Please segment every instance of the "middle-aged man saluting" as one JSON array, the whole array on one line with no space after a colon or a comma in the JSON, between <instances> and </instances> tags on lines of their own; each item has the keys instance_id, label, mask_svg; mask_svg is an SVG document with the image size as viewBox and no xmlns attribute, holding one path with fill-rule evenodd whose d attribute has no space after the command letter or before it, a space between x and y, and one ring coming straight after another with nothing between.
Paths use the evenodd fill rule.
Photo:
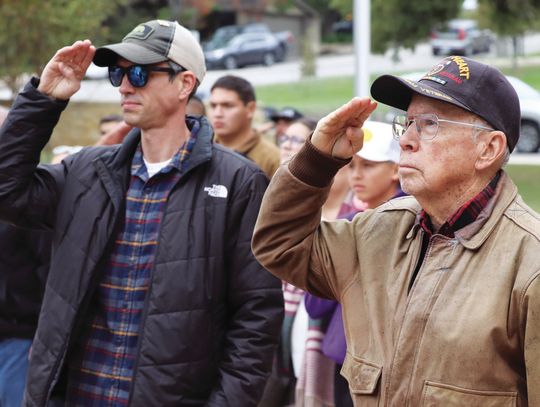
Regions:
<instances>
[{"instance_id":1,"label":"middle-aged man saluting","mask_svg":"<svg viewBox=\"0 0 540 407\"><path fill-rule=\"evenodd\" d=\"M186 103L206 74L203 52L189 31L175 22L157 20L139 25L120 42L96 50L87 39L59 50L46 66L40 79L34 78L16 99L0 135L0 216L24 227L54 228L53 255L31 357L25 399L27 406L66 405L199 406L255 406L262 394L280 327L283 307L280 282L264 270L254 258L250 246L252 231L267 180L266 175L247 159L212 143L212 130L205 117L185 117ZM120 90L124 121L135 128L120 145L86 148L54 166L38 166L41 149L45 146L69 98L78 90L90 61L109 68L109 81Z\"/></svg>"},{"instance_id":2,"label":"middle-aged man saluting","mask_svg":"<svg viewBox=\"0 0 540 407\"><path fill-rule=\"evenodd\" d=\"M386 75L377 78L370 89L375 100L407 111L406 115L394 118L393 132L400 145L399 179L403 190L413 196L395 199L375 209L357 215L352 222L320 222L320 212L334 175L362 146L362 124L377 106L369 99L354 99L321 120L305 148L274 176L264 198L252 241L255 255L268 270L295 285L320 296L338 300L342 304L347 343L346 358L341 372L347 379L356 406L540 406L540 217L522 201L508 175L501 169L519 139L520 109L516 92L499 70L467 58L448 56L417 82Z\"/></svg>"}]
</instances>

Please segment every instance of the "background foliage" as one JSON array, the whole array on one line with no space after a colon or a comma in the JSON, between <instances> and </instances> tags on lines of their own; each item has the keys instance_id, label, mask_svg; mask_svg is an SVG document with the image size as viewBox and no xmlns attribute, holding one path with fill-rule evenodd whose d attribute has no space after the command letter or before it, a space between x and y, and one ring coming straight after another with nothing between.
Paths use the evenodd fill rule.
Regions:
<instances>
[{"instance_id":1,"label":"background foliage","mask_svg":"<svg viewBox=\"0 0 540 407\"><path fill-rule=\"evenodd\" d=\"M109 29L101 24L119 4L124 4L128 0L92 0L91 5L86 0L50 0L46 1L24 0L0 0L0 50L0 76L11 90L18 90L21 79L21 73L34 74L39 73L45 64L57 49L78 39L103 37L107 35Z\"/></svg>"}]
</instances>

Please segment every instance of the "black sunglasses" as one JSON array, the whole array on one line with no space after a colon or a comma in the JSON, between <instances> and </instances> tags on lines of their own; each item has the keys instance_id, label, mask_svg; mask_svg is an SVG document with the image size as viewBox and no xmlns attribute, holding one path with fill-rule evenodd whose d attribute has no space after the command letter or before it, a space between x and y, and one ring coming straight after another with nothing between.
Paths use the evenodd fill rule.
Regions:
<instances>
[{"instance_id":1,"label":"black sunglasses","mask_svg":"<svg viewBox=\"0 0 540 407\"><path fill-rule=\"evenodd\" d=\"M113 66L109 66L108 69L109 80L114 87L119 87L121 84L124 76L127 72L127 77L130 84L135 87L139 88L143 87L147 84L150 72L166 72L171 75L175 75L183 71L181 70L178 71L172 68L143 65L133 65L128 67Z\"/></svg>"}]
</instances>

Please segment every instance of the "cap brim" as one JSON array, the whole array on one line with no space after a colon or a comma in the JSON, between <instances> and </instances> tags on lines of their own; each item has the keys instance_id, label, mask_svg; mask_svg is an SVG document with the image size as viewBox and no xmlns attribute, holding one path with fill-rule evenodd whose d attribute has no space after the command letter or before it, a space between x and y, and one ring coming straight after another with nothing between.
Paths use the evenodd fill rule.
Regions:
<instances>
[{"instance_id":1,"label":"cap brim","mask_svg":"<svg viewBox=\"0 0 540 407\"><path fill-rule=\"evenodd\" d=\"M126 42L113 44L97 48L93 61L95 65L105 67L116 64L118 57L121 57L131 62L138 64L152 64L167 61L167 57L164 56L150 50L138 44Z\"/></svg>"},{"instance_id":2,"label":"cap brim","mask_svg":"<svg viewBox=\"0 0 540 407\"><path fill-rule=\"evenodd\" d=\"M380 162L384 162L393 161L389 159L387 158L389 157L385 157L377 155L372 155L370 156L368 152L367 154L361 150L359 150L356 154L365 160L379 163Z\"/></svg>"},{"instance_id":3,"label":"cap brim","mask_svg":"<svg viewBox=\"0 0 540 407\"><path fill-rule=\"evenodd\" d=\"M431 87L424 83L414 81L404 78L397 77L392 75L382 75L374 81L371 87L371 94L374 99L381 103L406 111L412 99L413 94L416 94L449 103L470 111L470 109L457 100L441 92L441 91Z\"/></svg>"}]
</instances>

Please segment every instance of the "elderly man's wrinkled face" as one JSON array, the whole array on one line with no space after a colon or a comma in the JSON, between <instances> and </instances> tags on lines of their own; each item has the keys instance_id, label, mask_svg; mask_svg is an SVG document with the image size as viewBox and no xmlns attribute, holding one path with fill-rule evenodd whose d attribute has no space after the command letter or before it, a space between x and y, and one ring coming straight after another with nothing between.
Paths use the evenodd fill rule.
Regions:
<instances>
[{"instance_id":1,"label":"elderly man's wrinkled face","mask_svg":"<svg viewBox=\"0 0 540 407\"><path fill-rule=\"evenodd\" d=\"M400 139L401 154L399 170L399 176L402 188L406 192L418 198L426 199L435 198L439 199L444 196L450 199L458 197L468 190L476 176L475 163L478 157L477 140L475 136L481 131L476 128L441 122L436 136L430 140L421 140L415 125L411 125ZM408 108L407 115L410 119L419 114L436 114L438 118L474 124L481 124L473 114L452 105L419 95L415 95Z\"/></svg>"}]
</instances>

